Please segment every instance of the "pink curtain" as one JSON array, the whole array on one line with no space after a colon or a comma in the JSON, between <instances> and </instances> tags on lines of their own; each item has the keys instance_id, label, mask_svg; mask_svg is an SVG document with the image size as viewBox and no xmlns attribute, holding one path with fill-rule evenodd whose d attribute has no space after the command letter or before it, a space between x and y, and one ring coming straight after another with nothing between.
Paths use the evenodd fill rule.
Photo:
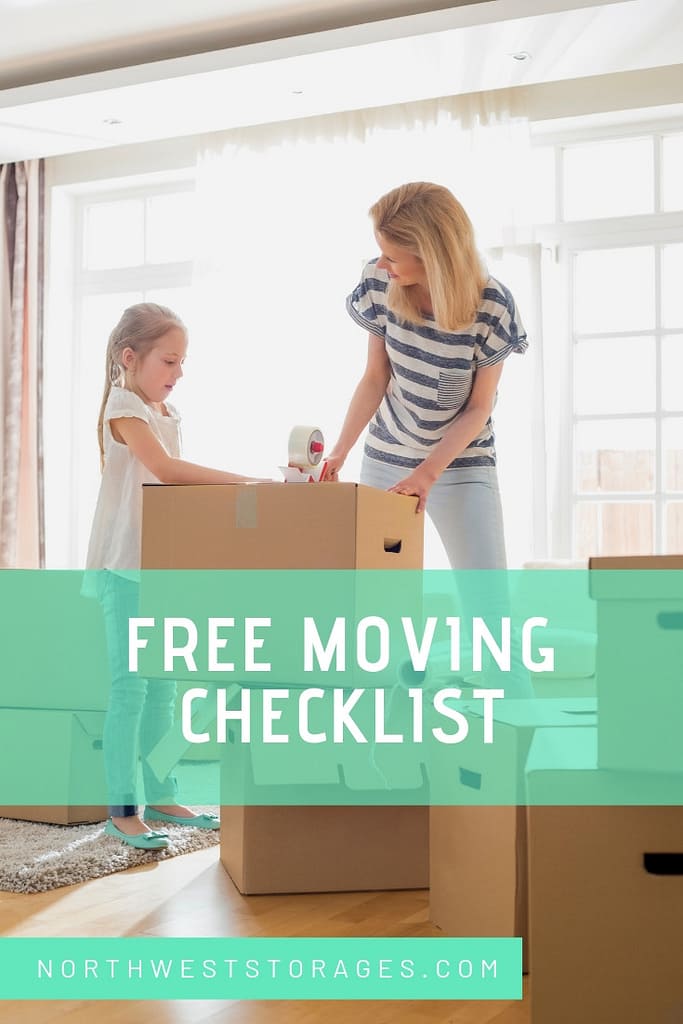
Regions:
<instances>
[{"instance_id":1,"label":"pink curtain","mask_svg":"<svg viewBox=\"0 0 683 1024\"><path fill-rule=\"evenodd\" d=\"M42 422L42 370L44 259L44 161L28 161L0 166L0 420L2 427L0 446L0 567L36 568L44 565Z\"/></svg>"}]
</instances>

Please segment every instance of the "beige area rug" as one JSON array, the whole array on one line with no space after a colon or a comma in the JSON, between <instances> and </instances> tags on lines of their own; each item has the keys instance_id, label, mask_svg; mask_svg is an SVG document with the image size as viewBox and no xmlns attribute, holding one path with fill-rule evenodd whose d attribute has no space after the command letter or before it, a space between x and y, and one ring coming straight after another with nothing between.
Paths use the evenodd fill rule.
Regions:
<instances>
[{"instance_id":1,"label":"beige area rug","mask_svg":"<svg viewBox=\"0 0 683 1024\"><path fill-rule=\"evenodd\" d=\"M15 893L37 893L87 881L136 866L166 859L218 845L221 832L187 827L164 823L163 828L169 833L169 847L160 851L140 851L104 834L104 823L66 826L18 821L0 818L0 890ZM217 808L201 808L216 812Z\"/></svg>"}]
</instances>

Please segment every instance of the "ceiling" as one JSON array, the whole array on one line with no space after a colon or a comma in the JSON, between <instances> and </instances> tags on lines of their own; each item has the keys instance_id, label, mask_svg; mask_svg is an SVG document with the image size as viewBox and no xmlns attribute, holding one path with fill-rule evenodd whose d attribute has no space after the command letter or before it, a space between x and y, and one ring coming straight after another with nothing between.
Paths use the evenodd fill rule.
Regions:
<instances>
[{"instance_id":1,"label":"ceiling","mask_svg":"<svg viewBox=\"0 0 683 1024\"><path fill-rule=\"evenodd\" d=\"M146 0L145 4L107 0L0 0L0 84L16 83L0 91L0 162L227 129L232 127L441 96L683 64L683 3L679 0L488 0L476 3L429 4L404 0L373 0L373 21L367 21L368 2L321 0L295 4L281 0L239 0L230 4L230 18L225 18L225 0ZM521 50L531 54L525 61L514 59ZM88 74L73 71L88 66Z\"/></svg>"},{"instance_id":2,"label":"ceiling","mask_svg":"<svg viewBox=\"0 0 683 1024\"><path fill-rule=\"evenodd\" d=\"M440 9L470 6L483 0L383 0L307 0L191 0L94 0L0 0L0 89L151 61L228 48L261 41L400 17Z\"/></svg>"}]
</instances>

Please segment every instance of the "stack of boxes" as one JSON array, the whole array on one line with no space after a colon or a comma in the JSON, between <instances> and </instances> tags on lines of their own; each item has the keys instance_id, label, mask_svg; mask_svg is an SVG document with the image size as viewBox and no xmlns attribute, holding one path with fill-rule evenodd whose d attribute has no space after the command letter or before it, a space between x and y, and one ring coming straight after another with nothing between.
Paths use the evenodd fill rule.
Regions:
<instances>
[{"instance_id":1,"label":"stack of boxes","mask_svg":"<svg viewBox=\"0 0 683 1024\"><path fill-rule=\"evenodd\" d=\"M527 833L524 788L524 766L536 730L569 730L595 723L595 702L591 697L503 701L494 721L495 764L491 765L490 748L484 747L482 718L471 717L467 738L456 747L437 748L433 769L442 779L448 772L455 789L453 806L432 806L430 814L430 918L449 936L521 936L523 940L523 970L528 971L532 954L529 940L528 911Z\"/></svg>"},{"instance_id":2,"label":"stack of boxes","mask_svg":"<svg viewBox=\"0 0 683 1024\"><path fill-rule=\"evenodd\" d=\"M437 748L434 772L453 779L452 805L430 808L430 918L448 936L521 936L523 940L523 970L528 972L535 953L529 940L528 909L527 818L524 769L531 744L537 730L573 730L596 724L595 678L595 609L586 590L586 572L565 571L578 568L577 564L530 563L523 572L509 573L512 613L517 622L535 614L547 617L550 627L543 631L543 644L555 650L553 671L532 677L537 699L505 701L494 704L494 745L488 749L483 743L483 719L472 718L467 739L455 747ZM504 772L508 782L507 788L500 785ZM489 755L495 747L496 756L493 763Z\"/></svg>"},{"instance_id":3,"label":"stack of boxes","mask_svg":"<svg viewBox=\"0 0 683 1024\"><path fill-rule=\"evenodd\" d=\"M597 652L598 726L570 732L538 730L532 743L527 764L529 804L530 927L533 956L531 995L532 1024L646 1024L677 1024L683 1020L683 807L683 556L592 558L591 591L597 605L598 643ZM623 570L630 570L629 585L624 584ZM656 806L649 806L656 786Z\"/></svg>"},{"instance_id":4,"label":"stack of boxes","mask_svg":"<svg viewBox=\"0 0 683 1024\"><path fill-rule=\"evenodd\" d=\"M60 824L100 821L107 817L107 808L91 804L92 780L103 776L102 733L108 695L109 679L101 609L96 601L81 597L81 573L72 572L41 573L38 586L34 573L12 574L12 601L3 602L3 628L12 641L4 646L2 677L0 681L0 778L4 779L8 799L21 793L22 805L8 804L0 806L0 816ZM62 801L44 805L47 778L49 791ZM27 608L31 610L30 623L26 620Z\"/></svg>"},{"instance_id":5,"label":"stack of boxes","mask_svg":"<svg viewBox=\"0 0 683 1024\"><path fill-rule=\"evenodd\" d=\"M300 486L273 484L225 486L145 486L143 500L143 569L349 570L360 569L422 569L423 517L416 515L416 500L351 483ZM283 770L277 779L264 774L256 753L241 744L227 744L223 772L247 775L259 798L249 805L221 807L221 861L242 893L340 891L428 887L428 807L410 805L424 780L418 765L406 785L406 805L400 805L400 793L392 793L399 806L353 806L352 764L317 761L316 780L283 757ZM325 806L324 799L328 786L349 788L348 806ZM287 791L298 795L305 784L311 806L287 806ZM263 805L264 794L278 787L277 805ZM320 804L314 806L315 792L320 791ZM311 594L311 609L315 611L315 594ZM343 793L334 802L344 804Z\"/></svg>"}]
</instances>

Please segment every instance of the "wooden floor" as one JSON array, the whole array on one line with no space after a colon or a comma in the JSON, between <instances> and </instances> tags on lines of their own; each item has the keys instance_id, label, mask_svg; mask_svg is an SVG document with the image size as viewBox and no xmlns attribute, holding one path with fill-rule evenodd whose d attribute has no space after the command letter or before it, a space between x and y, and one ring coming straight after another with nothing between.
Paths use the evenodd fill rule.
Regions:
<instances>
[{"instance_id":1,"label":"wooden floor","mask_svg":"<svg viewBox=\"0 0 683 1024\"><path fill-rule=\"evenodd\" d=\"M441 934L429 923L427 892L369 893L242 897L220 864L217 847L48 893L23 896L0 892L0 934L7 936L424 936ZM194 1022L237 1024L314 1024L319 1021L328 1024L475 1024L529 1024L528 998L521 1002L238 1002L234 1001L132 1002L0 1002L0 1021L4 1024L93 1024L188 1024Z\"/></svg>"}]
</instances>

